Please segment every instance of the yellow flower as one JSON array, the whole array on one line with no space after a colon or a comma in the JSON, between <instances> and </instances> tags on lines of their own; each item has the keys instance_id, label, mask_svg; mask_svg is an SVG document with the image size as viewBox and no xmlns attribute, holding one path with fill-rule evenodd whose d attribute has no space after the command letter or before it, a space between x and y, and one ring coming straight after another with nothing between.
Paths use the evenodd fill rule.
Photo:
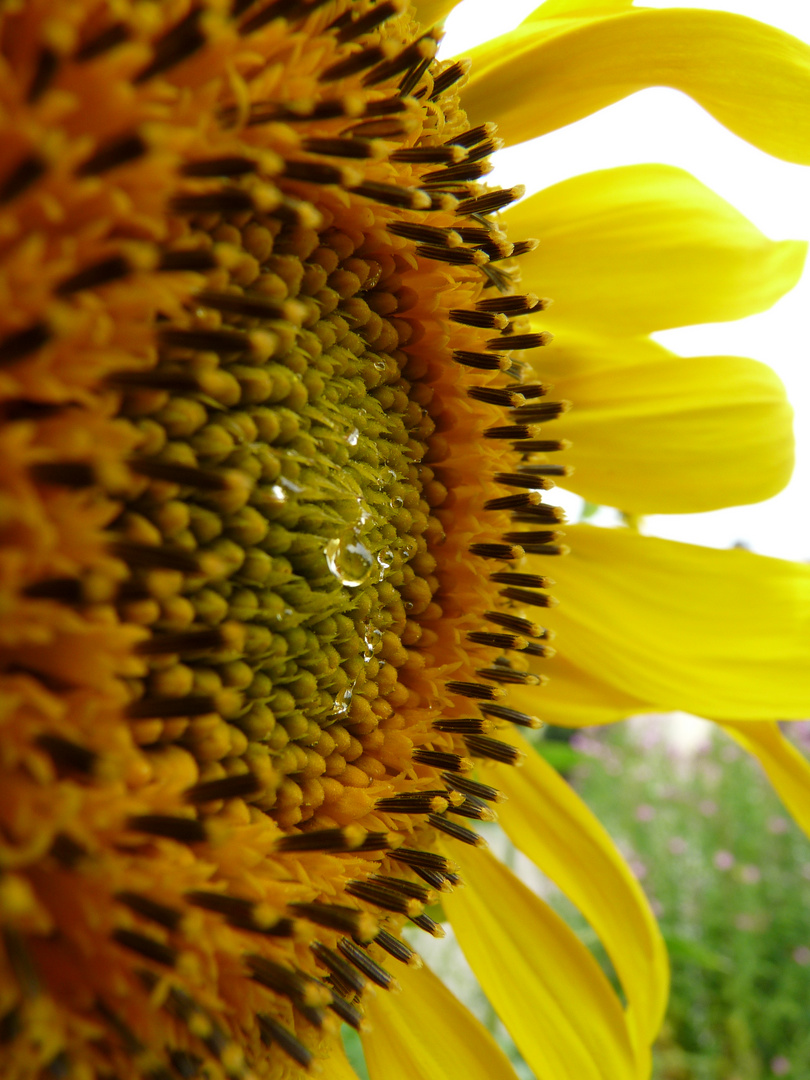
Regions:
<instances>
[{"instance_id":1,"label":"yellow flower","mask_svg":"<svg viewBox=\"0 0 810 1080\"><path fill-rule=\"evenodd\" d=\"M552 0L505 43L487 46L461 100L467 65L434 60L443 3L403 4L329 0L18 0L0 15L0 278L3 300L0 340L0 622L3 784L0 799L0 1056L4 1078L293 1077L323 1056L329 1078L352 1077L338 1040L339 1021L361 1028L369 984L379 987L365 1046L373 1079L513 1076L500 1050L398 936L405 920L440 936L425 908L441 893L480 979L538 1078L644 1077L666 997L666 954L645 900L599 823L532 750L521 773L519 727L536 727L542 667L559 673L544 690L549 718L598 723L642 708L692 704L730 725L768 760L780 784L803 807L801 764L787 759L768 721L806 705L807 675L797 670L807 577L801 567L574 527L559 544L560 514L538 494L574 462L586 494L633 511L701 508L766 496L785 482L791 456L782 389L748 360L676 361L645 337L671 318L732 317L769 304L796 280L804 250L769 242L683 174L651 169L563 184L510 212L510 240L495 215L521 194L484 188L496 120L512 142L546 126L561 123L667 75L754 143L799 161L806 150L807 49L753 22L695 12L637 12L619 0ZM500 789L511 795L501 819L517 844L558 880L604 940L626 994L626 1010L574 933L482 848L471 823L492 819ZM605 285L604 255L631 251L646 198L647 263ZM756 641L746 632L755 588L763 622ZM550 566L568 604L551 613ZM547 369L566 396L546 401ZM701 474L684 484L678 452ZM730 629L707 624L719 602ZM552 619L562 651L549 666ZM614 389L636 392L625 415Z\"/></svg>"}]
</instances>

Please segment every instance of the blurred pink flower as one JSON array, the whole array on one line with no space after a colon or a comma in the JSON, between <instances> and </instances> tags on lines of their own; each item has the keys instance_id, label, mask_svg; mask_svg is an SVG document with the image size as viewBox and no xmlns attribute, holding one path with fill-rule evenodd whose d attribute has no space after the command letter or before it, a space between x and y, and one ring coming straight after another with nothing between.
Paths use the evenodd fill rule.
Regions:
<instances>
[{"instance_id":1,"label":"blurred pink flower","mask_svg":"<svg viewBox=\"0 0 810 1080\"><path fill-rule=\"evenodd\" d=\"M786 818L779 816L772 816L767 823L767 828L770 833L774 835L784 834L788 831L789 823Z\"/></svg>"},{"instance_id":2,"label":"blurred pink flower","mask_svg":"<svg viewBox=\"0 0 810 1080\"><path fill-rule=\"evenodd\" d=\"M645 750L650 750L660 745L664 740L664 727L667 718L663 716L657 717L655 721L640 724L636 723L634 730L635 738L640 749Z\"/></svg>"},{"instance_id":3,"label":"blurred pink flower","mask_svg":"<svg viewBox=\"0 0 810 1080\"><path fill-rule=\"evenodd\" d=\"M688 844L686 840L677 836L670 839L668 843L668 848L671 854L676 855L684 854L688 848Z\"/></svg>"},{"instance_id":4,"label":"blurred pink flower","mask_svg":"<svg viewBox=\"0 0 810 1080\"><path fill-rule=\"evenodd\" d=\"M713 857L713 864L718 870L725 871L729 870L735 863L734 855L730 852L725 850L718 850Z\"/></svg>"},{"instance_id":5,"label":"blurred pink flower","mask_svg":"<svg viewBox=\"0 0 810 1080\"><path fill-rule=\"evenodd\" d=\"M585 755L597 758L604 757L607 752L607 749L602 741L583 731L578 731L571 737L570 744L572 748Z\"/></svg>"},{"instance_id":6,"label":"blurred pink flower","mask_svg":"<svg viewBox=\"0 0 810 1080\"><path fill-rule=\"evenodd\" d=\"M803 946L799 946L792 952L792 957L795 962L801 966L806 966L810 965L810 948Z\"/></svg>"},{"instance_id":7,"label":"blurred pink flower","mask_svg":"<svg viewBox=\"0 0 810 1080\"><path fill-rule=\"evenodd\" d=\"M757 884L761 879L761 871L757 866L748 864L742 867L741 870L741 880L747 884Z\"/></svg>"},{"instance_id":8,"label":"blurred pink flower","mask_svg":"<svg viewBox=\"0 0 810 1080\"><path fill-rule=\"evenodd\" d=\"M805 751L810 750L810 721L800 721L790 724L788 733L794 743Z\"/></svg>"},{"instance_id":9,"label":"blurred pink flower","mask_svg":"<svg viewBox=\"0 0 810 1080\"><path fill-rule=\"evenodd\" d=\"M718 807L716 802L710 799L706 799L701 801L698 805L699 812L704 816L709 817L713 816L717 813Z\"/></svg>"},{"instance_id":10,"label":"blurred pink flower","mask_svg":"<svg viewBox=\"0 0 810 1080\"><path fill-rule=\"evenodd\" d=\"M780 1055L772 1059L770 1066L772 1074L778 1076L786 1075L791 1069L791 1065L789 1059L782 1055Z\"/></svg>"},{"instance_id":11,"label":"blurred pink flower","mask_svg":"<svg viewBox=\"0 0 810 1080\"><path fill-rule=\"evenodd\" d=\"M640 859L631 859L629 862L629 868L638 881L642 881L647 875L648 871L646 866Z\"/></svg>"},{"instance_id":12,"label":"blurred pink flower","mask_svg":"<svg viewBox=\"0 0 810 1080\"><path fill-rule=\"evenodd\" d=\"M641 822L650 822L656 815L656 811L654 807L649 804L643 803L637 806L635 810L635 819Z\"/></svg>"}]
</instances>

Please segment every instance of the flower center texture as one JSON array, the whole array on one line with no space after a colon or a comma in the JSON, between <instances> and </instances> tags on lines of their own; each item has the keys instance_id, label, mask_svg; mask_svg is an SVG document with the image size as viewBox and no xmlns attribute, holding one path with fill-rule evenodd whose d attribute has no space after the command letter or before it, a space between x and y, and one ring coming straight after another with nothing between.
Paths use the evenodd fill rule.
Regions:
<instances>
[{"instance_id":1,"label":"flower center texture","mask_svg":"<svg viewBox=\"0 0 810 1080\"><path fill-rule=\"evenodd\" d=\"M399 933L406 920L440 936L426 908L457 882L452 843L482 844L473 823L494 818L498 764L520 757L497 729L540 722L508 706L508 685L539 685L550 649L541 610L553 602L541 557L559 555L561 512L540 495L566 470L547 456L566 447L544 430L567 404L548 401L522 356L550 338L528 324L545 302L519 291L515 259L536 242L505 239L495 215L523 192L482 186L496 141L492 124L470 129L457 100L466 65L435 60L437 33L419 27L399 1L285 0L200 4L29 0L0 18L0 275L4 295L0 366L4 484L0 517L3 797L0 803L0 1038L15 1052L10 1077L77 1075L134 1077L283 1075L288 1062L307 1067L341 1021L360 1027L365 986L394 987L397 963L419 963Z\"/></svg>"}]
</instances>

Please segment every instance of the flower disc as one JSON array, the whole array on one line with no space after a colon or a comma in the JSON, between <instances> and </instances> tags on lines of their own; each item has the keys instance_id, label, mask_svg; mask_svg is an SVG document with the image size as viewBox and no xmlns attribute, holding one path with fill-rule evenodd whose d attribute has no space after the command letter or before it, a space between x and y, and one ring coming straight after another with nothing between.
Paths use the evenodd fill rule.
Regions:
<instances>
[{"instance_id":1,"label":"flower disc","mask_svg":"<svg viewBox=\"0 0 810 1080\"><path fill-rule=\"evenodd\" d=\"M1 1025L14 1054L8 1075L184 1076L282 1076L291 1061L306 1067L342 1020L359 1027L364 986L394 986L396 962L418 962L397 934L405 919L439 935L425 908L459 879L441 841L480 844L473 822L491 820L498 790L471 770L520 756L496 735L498 725L539 723L501 703L509 685L537 685L532 662L552 653L536 610L550 605L549 578L517 568L525 554L557 555L561 513L539 494L566 470L545 457L564 446L538 430L567 406L544 401L545 387L524 381L515 352L546 344L520 322L543 302L515 291L513 259L534 242L508 242L492 216L521 193L481 187L495 142L492 124L470 130L457 99L465 65L433 60L437 40L396 3L282 0L207 4L28 0L2 15L0 227L5 326L0 337L3 477L2 608L4 797L0 806Z\"/></svg>"}]
</instances>

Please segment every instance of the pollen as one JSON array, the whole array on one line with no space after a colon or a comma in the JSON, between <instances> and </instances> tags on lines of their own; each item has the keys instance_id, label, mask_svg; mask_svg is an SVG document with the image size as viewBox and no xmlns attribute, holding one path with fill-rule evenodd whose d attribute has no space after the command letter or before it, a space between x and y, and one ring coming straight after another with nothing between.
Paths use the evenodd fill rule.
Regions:
<instances>
[{"instance_id":1,"label":"pollen","mask_svg":"<svg viewBox=\"0 0 810 1080\"><path fill-rule=\"evenodd\" d=\"M438 937L443 931L424 909L459 879L439 845L485 843L470 825L495 818L497 767L520 763L498 728L541 723L505 705L509 685L541 686L540 661L553 656L533 610L555 602L536 556L559 555L562 514L543 494L566 470L547 459L567 444L546 437L545 426L569 407L523 377L522 351L544 347L550 335L529 330L526 317L547 303L519 292L516 256L535 242L506 240L495 215L523 192L484 187L494 125L470 129L458 100L468 66L434 60L438 39L397 2L246 0L224 3L29 0L0 15L1 237L0 434L4 464L0 550L2 730L0 1022L14 1080L75 1070L82 1077L280 1077L325 1055L341 1021L360 1029L364 988L396 989L395 965L419 960L398 935L407 921Z\"/></svg>"}]
</instances>

